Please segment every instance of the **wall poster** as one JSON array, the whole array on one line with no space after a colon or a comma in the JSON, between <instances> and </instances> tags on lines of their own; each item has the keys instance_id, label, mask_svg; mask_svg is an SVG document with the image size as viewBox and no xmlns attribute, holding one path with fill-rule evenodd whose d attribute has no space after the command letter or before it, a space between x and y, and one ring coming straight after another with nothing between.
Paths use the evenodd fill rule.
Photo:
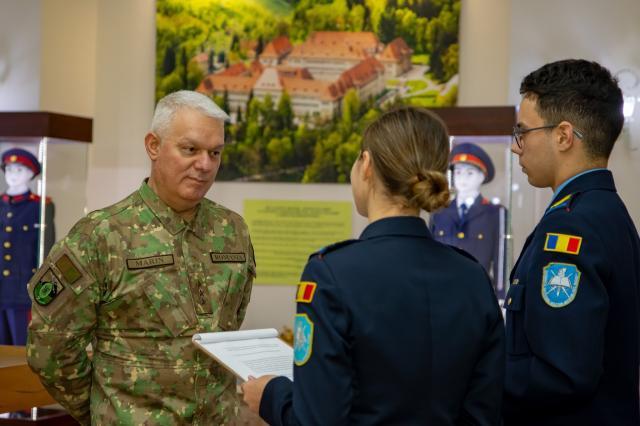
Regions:
<instances>
[{"instance_id":1,"label":"wall poster","mask_svg":"<svg viewBox=\"0 0 640 426\"><path fill-rule=\"evenodd\" d=\"M359 153L362 132L366 124L392 105L405 104L433 107L456 105L458 84L458 37L460 0L157 0L156 99L179 89L197 90L211 97L231 115L232 121L227 130L233 142L225 148L223 164L217 179L231 181L296 182L348 182L351 165Z\"/></svg>"},{"instance_id":2,"label":"wall poster","mask_svg":"<svg viewBox=\"0 0 640 426\"><path fill-rule=\"evenodd\" d=\"M309 255L320 248L334 242L349 239L352 234L352 206L351 202L273 200L252 200L244 200L244 217L249 227L257 261L258 273L256 284L285 285L297 285Z\"/></svg>"}]
</instances>

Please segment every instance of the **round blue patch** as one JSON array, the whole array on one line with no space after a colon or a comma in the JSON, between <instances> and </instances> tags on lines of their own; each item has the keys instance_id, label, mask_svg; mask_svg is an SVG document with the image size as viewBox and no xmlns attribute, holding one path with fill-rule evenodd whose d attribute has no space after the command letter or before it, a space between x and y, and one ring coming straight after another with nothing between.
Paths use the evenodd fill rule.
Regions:
<instances>
[{"instance_id":1,"label":"round blue patch","mask_svg":"<svg viewBox=\"0 0 640 426\"><path fill-rule=\"evenodd\" d=\"M309 359L312 353L313 337L314 324L313 323L306 314L298 314L295 316L294 329L294 361L297 366L304 365Z\"/></svg>"},{"instance_id":2,"label":"round blue patch","mask_svg":"<svg viewBox=\"0 0 640 426\"><path fill-rule=\"evenodd\" d=\"M574 299L577 293L581 273L574 264L560 263L550 263L543 268L542 286L541 291L543 299L549 306L556 308L564 307L571 303Z\"/></svg>"}]
</instances>

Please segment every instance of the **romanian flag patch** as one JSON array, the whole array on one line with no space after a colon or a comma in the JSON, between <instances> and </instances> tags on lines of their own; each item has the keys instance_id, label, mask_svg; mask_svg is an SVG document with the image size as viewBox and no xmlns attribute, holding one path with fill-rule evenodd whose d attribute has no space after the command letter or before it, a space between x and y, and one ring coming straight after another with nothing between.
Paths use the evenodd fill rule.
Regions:
<instances>
[{"instance_id":1,"label":"romanian flag patch","mask_svg":"<svg viewBox=\"0 0 640 426\"><path fill-rule=\"evenodd\" d=\"M299 283L297 290L296 302L309 303L312 301L317 285L315 282L309 282L303 281Z\"/></svg>"},{"instance_id":2,"label":"romanian flag patch","mask_svg":"<svg viewBox=\"0 0 640 426\"><path fill-rule=\"evenodd\" d=\"M545 251L565 253L577 255L580 251L582 241L582 237L570 235L553 233L547 233L544 249Z\"/></svg>"}]
</instances>

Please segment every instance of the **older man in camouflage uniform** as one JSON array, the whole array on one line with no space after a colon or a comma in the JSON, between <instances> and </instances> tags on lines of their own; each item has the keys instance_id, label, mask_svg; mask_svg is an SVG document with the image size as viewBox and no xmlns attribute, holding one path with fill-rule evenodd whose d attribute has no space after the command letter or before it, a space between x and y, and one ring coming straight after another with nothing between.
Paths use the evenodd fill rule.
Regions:
<instances>
[{"instance_id":1,"label":"older man in camouflage uniform","mask_svg":"<svg viewBox=\"0 0 640 426\"><path fill-rule=\"evenodd\" d=\"M65 238L55 246L29 284L34 309L28 342L28 361L49 392L82 424L224 424L237 414L234 379L210 358L191 344L193 333L238 329L243 320L255 274L255 262L246 224L238 214L204 198L216 176L224 143L224 121L229 117L206 97L194 92L181 91L167 96L158 103L150 132L145 136L145 147L152 163L151 174L138 190L115 205L96 211L79 221ZM89 358L85 349L91 342L94 356Z\"/></svg>"}]
</instances>

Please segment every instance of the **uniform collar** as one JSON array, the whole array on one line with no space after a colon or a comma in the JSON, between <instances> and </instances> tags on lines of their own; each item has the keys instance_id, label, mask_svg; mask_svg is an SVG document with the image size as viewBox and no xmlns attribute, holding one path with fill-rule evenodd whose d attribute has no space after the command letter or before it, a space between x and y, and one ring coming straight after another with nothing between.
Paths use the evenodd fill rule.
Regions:
<instances>
[{"instance_id":1,"label":"uniform collar","mask_svg":"<svg viewBox=\"0 0 640 426\"><path fill-rule=\"evenodd\" d=\"M369 239L382 236L396 235L405 236L413 236L433 238L425 222L422 218L414 216L395 216L377 220L366 227L360 236L361 240Z\"/></svg>"},{"instance_id":2,"label":"uniform collar","mask_svg":"<svg viewBox=\"0 0 640 426\"><path fill-rule=\"evenodd\" d=\"M8 204L16 204L32 199L31 195L31 191L30 191L25 192L25 193L12 196L5 193L1 195L1 197L2 201Z\"/></svg>"},{"instance_id":3,"label":"uniform collar","mask_svg":"<svg viewBox=\"0 0 640 426\"><path fill-rule=\"evenodd\" d=\"M147 183L147 179L145 179L140 187L139 192L142 199L147 206L163 225L172 235L176 235L186 228L190 229L197 236L202 239L205 231L204 214L201 208L201 202L198 206L193 223L189 223L180 216L170 207L160 199Z\"/></svg>"},{"instance_id":4,"label":"uniform collar","mask_svg":"<svg viewBox=\"0 0 640 426\"><path fill-rule=\"evenodd\" d=\"M586 171L572 177L559 186L555 192L550 205L552 205L565 197L575 193L598 189L613 191L616 191L615 185L611 171L604 168L599 168Z\"/></svg>"}]
</instances>

